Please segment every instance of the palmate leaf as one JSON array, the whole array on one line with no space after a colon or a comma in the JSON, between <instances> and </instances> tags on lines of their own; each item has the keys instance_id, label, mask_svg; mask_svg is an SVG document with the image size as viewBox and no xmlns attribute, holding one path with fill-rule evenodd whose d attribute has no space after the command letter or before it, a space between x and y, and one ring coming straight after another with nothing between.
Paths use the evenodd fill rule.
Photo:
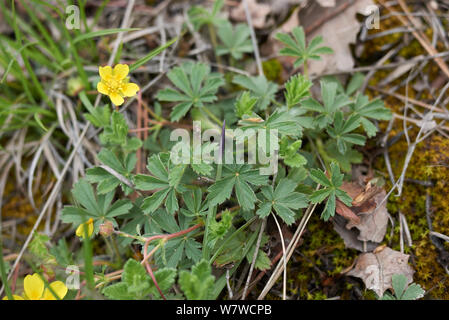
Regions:
<instances>
[{"instance_id":1,"label":"palmate leaf","mask_svg":"<svg viewBox=\"0 0 449 320\"><path fill-rule=\"evenodd\" d=\"M259 206L259 208L255 213L262 218L267 216L274 210L279 217L288 225L291 225L295 220L296 214L293 210L307 207L308 203L307 195L302 194L294 191L297 185L295 182L286 178L282 178L274 190L272 186L265 186L261 188L260 198L262 198L262 202Z\"/></svg>"},{"instance_id":2,"label":"palmate leaf","mask_svg":"<svg viewBox=\"0 0 449 320\"><path fill-rule=\"evenodd\" d=\"M327 199L325 207L321 215L321 218L326 221L331 217L335 215L336 201L337 198L345 204L350 207L351 206L352 198L344 191L340 189L343 182L344 175L340 173L340 169L337 163L332 162L330 166L331 174L329 179L324 172L319 169L310 169L310 178L323 187L319 190L315 191L310 197L311 203L320 203Z\"/></svg>"},{"instance_id":3,"label":"palmate leaf","mask_svg":"<svg viewBox=\"0 0 449 320\"><path fill-rule=\"evenodd\" d=\"M363 135L352 133L351 132L356 129L360 126L360 116L356 114L351 114L345 121L344 118L343 112L337 110L334 121L333 127L328 126L327 131L330 137L336 141L338 150L341 154L345 154L348 149L354 144L359 145L365 145L366 139Z\"/></svg>"},{"instance_id":4,"label":"palmate leaf","mask_svg":"<svg viewBox=\"0 0 449 320\"><path fill-rule=\"evenodd\" d=\"M314 118L314 123L319 129L323 129L334 121L334 116L336 112L343 107L350 104L351 100L344 94L337 94L337 84L333 82L322 81L320 82L321 88L321 92L323 103L323 105L314 99L313 98L309 98L301 102L301 105L304 109L316 112L319 114Z\"/></svg>"},{"instance_id":5,"label":"palmate leaf","mask_svg":"<svg viewBox=\"0 0 449 320\"><path fill-rule=\"evenodd\" d=\"M182 164L176 165L172 164L169 158L170 157L169 153L160 153L156 155L153 155L149 158L147 167L152 175L139 174L134 177L136 188L145 191L151 191L158 190L149 197L145 198L142 204L142 208L145 213L152 213L164 203L169 213L173 214L179 209L178 200L176 194L184 188L180 185L180 181L185 171L186 165Z\"/></svg>"},{"instance_id":6,"label":"palmate leaf","mask_svg":"<svg viewBox=\"0 0 449 320\"><path fill-rule=\"evenodd\" d=\"M104 168L98 167L87 169L86 179L92 183L97 183L97 190L98 194L104 194L114 190L118 186L120 185L126 196L133 191L133 189ZM137 161L136 153L130 153L124 157L123 153L118 156L112 151L106 148L103 148L98 155L99 160L105 165L112 169L119 174L128 179L132 178L134 168Z\"/></svg>"},{"instance_id":7,"label":"palmate leaf","mask_svg":"<svg viewBox=\"0 0 449 320\"><path fill-rule=\"evenodd\" d=\"M306 41L304 30L302 27L295 27L292 31L293 38L286 34L280 33L276 34L275 38L285 44L286 48L281 49L280 52L281 55L296 57L297 59L294 64L295 68L299 66L306 63L308 59L316 60L320 60L320 54L329 54L334 53L332 49L324 46L320 46L323 42L322 36L318 36L312 39L307 46Z\"/></svg>"},{"instance_id":8,"label":"palmate leaf","mask_svg":"<svg viewBox=\"0 0 449 320\"><path fill-rule=\"evenodd\" d=\"M216 93L219 87L224 84L223 76L218 73L212 73L208 65L201 63L187 62L178 67L173 68L167 75L170 80L179 90L169 88L161 90L157 93L157 97L160 101L177 102L170 116L172 121L178 121L185 116L192 106L200 108L206 103L210 103L217 100Z\"/></svg>"},{"instance_id":9,"label":"palmate leaf","mask_svg":"<svg viewBox=\"0 0 449 320\"><path fill-rule=\"evenodd\" d=\"M346 173L350 173L352 168L351 164L355 163L356 164L361 163L363 159L363 155L356 150L352 148L348 148L344 154L341 154L337 146L333 140L329 139L325 145L325 150L328 155L333 159L337 161L342 171Z\"/></svg>"},{"instance_id":10,"label":"palmate leaf","mask_svg":"<svg viewBox=\"0 0 449 320\"><path fill-rule=\"evenodd\" d=\"M184 266L189 263L197 263L201 258L201 244L187 234L186 236L171 240L165 243L161 249L156 252L155 257L156 262L158 265L162 265L168 268L177 268L181 262ZM172 214L168 214L166 210L160 208L150 215L151 222L160 229L159 232L175 233L188 228L192 226L194 222L193 217L186 216L181 208L181 212L178 216L179 224ZM149 236L153 233L151 232L145 235ZM148 249L151 250L152 246Z\"/></svg>"},{"instance_id":11,"label":"palmate leaf","mask_svg":"<svg viewBox=\"0 0 449 320\"><path fill-rule=\"evenodd\" d=\"M207 199L209 202L209 206L214 206L222 203L231 197L232 191L235 190L235 194L240 206L245 210L249 210L254 209L254 205L257 200L255 193L250 185L259 186L267 184L267 176L260 174L258 169L254 169L249 165L243 164L245 165L223 165L223 173L222 178L209 187Z\"/></svg>"},{"instance_id":12,"label":"palmate leaf","mask_svg":"<svg viewBox=\"0 0 449 320\"><path fill-rule=\"evenodd\" d=\"M243 24L239 24L233 29L232 24L228 22L221 24L218 30L218 35L223 45L219 45L216 50L218 56L222 56L220 55L230 54L234 59L238 60L242 58L244 53L248 53L253 51L252 43L250 37L250 30L248 26Z\"/></svg>"},{"instance_id":13,"label":"palmate leaf","mask_svg":"<svg viewBox=\"0 0 449 320\"><path fill-rule=\"evenodd\" d=\"M370 101L368 97L361 94L359 94L354 102L350 106L353 113L360 116L360 121L368 137L372 137L375 136L378 130L377 127L368 119L383 120L390 120L392 116L391 110L385 107L383 101L379 99L377 99Z\"/></svg>"},{"instance_id":14,"label":"palmate leaf","mask_svg":"<svg viewBox=\"0 0 449 320\"><path fill-rule=\"evenodd\" d=\"M65 206L62 212L62 221L66 223L72 223L77 226L85 222L90 218L94 219L95 232L97 232L99 224L106 220L112 221L115 225L114 217L128 213L132 206L132 203L127 199L119 200L113 203L112 202L114 197L115 191L104 194L95 195L92 185L85 179L82 179L73 186L72 194L79 206Z\"/></svg>"},{"instance_id":15,"label":"palmate leaf","mask_svg":"<svg viewBox=\"0 0 449 320\"><path fill-rule=\"evenodd\" d=\"M221 24L226 22L227 20L219 17L218 15L220 11L224 5L224 0L215 0L214 4L211 11L208 10L201 6L193 6L189 9L188 14L189 19L194 27L195 30L199 30L203 25L207 24L216 26L220 26Z\"/></svg>"},{"instance_id":16,"label":"palmate leaf","mask_svg":"<svg viewBox=\"0 0 449 320\"><path fill-rule=\"evenodd\" d=\"M425 292L420 285L415 283L411 284L407 287L408 281L406 276L402 274L393 274L392 277L392 284L394 295L387 292L382 296L382 300L416 300L421 298L424 296Z\"/></svg>"},{"instance_id":17,"label":"palmate leaf","mask_svg":"<svg viewBox=\"0 0 449 320\"><path fill-rule=\"evenodd\" d=\"M233 82L252 92L254 97L258 99L256 106L256 110L265 110L269 105L274 98L278 88L276 84L272 82L267 80L264 75L252 77L242 75L238 75L234 77Z\"/></svg>"}]
</instances>

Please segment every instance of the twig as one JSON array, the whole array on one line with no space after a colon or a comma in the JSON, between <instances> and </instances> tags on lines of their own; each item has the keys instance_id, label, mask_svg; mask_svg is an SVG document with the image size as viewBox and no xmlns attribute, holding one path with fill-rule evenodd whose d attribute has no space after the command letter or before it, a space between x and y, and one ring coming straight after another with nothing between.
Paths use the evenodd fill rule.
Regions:
<instances>
[{"instance_id":1,"label":"twig","mask_svg":"<svg viewBox=\"0 0 449 320\"><path fill-rule=\"evenodd\" d=\"M266 218L264 218L261 223L261 227L260 228L258 237L255 248L249 271L246 282L244 288L241 300L245 300L246 298L250 282L258 254L262 238L266 225Z\"/></svg>"},{"instance_id":2,"label":"twig","mask_svg":"<svg viewBox=\"0 0 449 320\"><path fill-rule=\"evenodd\" d=\"M283 255L282 259L283 263L283 300L286 300L286 296L287 278L287 270L286 253L284 237L283 238L282 230L278 221L274 213L272 211L272 215L274 219L279 232L282 248Z\"/></svg>"},{"instance_id":3,"label":"twig","mask_svg":"<svg viewBox=\"0 0 449 320\"><path fill-rule=\"evenodd\" d=\"M249 28L250 26L250 31L252 43L254 49L254 53L258 70L259 76L263 76L264 74L260 57L257 40L252 22L252 20L250 12L248 6L247 0L243 0L243 4L247 21Z\"/></svg>"}]
</instances>

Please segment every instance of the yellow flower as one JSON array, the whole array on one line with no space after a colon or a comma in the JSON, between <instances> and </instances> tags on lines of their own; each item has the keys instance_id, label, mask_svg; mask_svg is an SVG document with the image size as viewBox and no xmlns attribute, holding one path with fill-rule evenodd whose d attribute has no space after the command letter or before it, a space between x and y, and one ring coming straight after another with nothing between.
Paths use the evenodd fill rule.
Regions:
<instances>
[{"instance_id":1,"label":"yellow flower","mask_svg":"<svg viewBox=\"0 0 449 320\"><path fill-rule=\"evenodd\" d=\"M97 90L101 93L109 96L113 104L117 106L121 105L124 101L123 97L131 97L135 95L140 90L138 85L134 83L129 83L129 77L127 77L129 71L129 67L125 64L117 64L113 69L109 66L99 67L99 72L101 80L97 85Z\"/></svg>"},{"instance_id":2,"label":"yellow flower","mask_svg":"<svg viewBox=\"0 0 449 320\"><path fill-rule=\"evenodd\" d=\"M84 229L87 225L87 233L89 237L92 235L94 229L93 220L91 217L87 222L80 224L76 230L76 235L79 237L85 237L85 229Z\"/></svg>"},{"instance_id":3,"label":"yellow flower","mask_svg":"<svg viewBox=\"0 0 449 320\"><path fill-rule=\"evenodd\" d=\"M25 300L25 298L29 300L57 300L57 297L47 288L45 288L44 282L39 274L36 273L32 275L27 275L24 280L24 297L13 295L13 300ZM49 286L58 297L59 299L63 299L67 293L68 289L63 282L59 281L55 281L49 284ZM3 300L9 300L6 296Z\"/></svg>"}]
</instances>

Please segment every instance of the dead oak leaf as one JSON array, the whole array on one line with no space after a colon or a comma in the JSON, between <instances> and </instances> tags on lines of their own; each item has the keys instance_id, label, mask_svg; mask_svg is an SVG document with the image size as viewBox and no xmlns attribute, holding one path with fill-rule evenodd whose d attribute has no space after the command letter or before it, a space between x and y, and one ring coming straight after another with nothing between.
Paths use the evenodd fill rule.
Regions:
<instances>
[{"instance_id":1,"label":"dead oak leaf","mask_svg":"<svg viewBox=\"0 0 449 320\"><path fill-rule=\"evenodd\" d=\"M392 288L392 275L397 274L402 274L407 278L408 284L413 282L414 269L408 264L409 255L393 250L390 248L386 247L382 249L373 251L376 253L363 253L358 257L354 268L346 274L351 276L361 278L368 289L375 291L378 296L382 297L385 291Z\"/></svg>"}]
</instances>

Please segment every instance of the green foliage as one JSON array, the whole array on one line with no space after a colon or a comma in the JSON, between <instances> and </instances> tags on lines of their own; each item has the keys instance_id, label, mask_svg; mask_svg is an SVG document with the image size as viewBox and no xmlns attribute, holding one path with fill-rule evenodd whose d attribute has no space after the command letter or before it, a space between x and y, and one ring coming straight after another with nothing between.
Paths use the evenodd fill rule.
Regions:
<instances>
[{"instance_id":1,"label":"green foliage","mask_svg":"<svg viewBox=\"0 0 449 320\"><path fill-rule=\"evenodd\" d=\"M253 50L252 43L250 37L250 30L248 26L243 24L238 24L234 29L231 23L227 22L220 25L218 29L218 36L223 44L217 47L216 51L218 56L230 54L234 59L239 60L243 58L243 54L252 52Z\"/></svg>"},{"instance_id":2,"label":"green foliage","mask_svg":"<svg viewBox=\"0 0 449 320\"><path fill-rule=\"evenodd\" d=\"M164 89L158 92L157 98L161 101L177 102L170 116L172 121L177 121L186 115L192 106L199 108L204 107L204 104L213 102L217 100L216 93L219 87L224 84L223 75L216 73L212 73L208 65L201 63L185 63L178 67L173 68L167 75L170 80L179 90L171 89Z\"/></svg>"},{"instance_id":3,"label":"green foliage","mask_svg":"<svg viewBox=\"0 0 449 320\"><path fill-rule=\"evenodd\" d=\"M236 75L225 87L224 76L203 63L186 62L170 70L167 74L173 88L162 88L157 94L157 100L175 104L169 118L181 127L190 119L201 121L202 129L223 129L224 137L232 136L231 129L242 129L244 135L253 137L256 132L278 137L279 146L272 146L282 160L270 184L269 176L260 174L264 164L208 163L204 158L197 164L192 144L170 141L171 126L175 125L166 119L163 107L157 102L153 105L151 135L143 142L130 135L127 121L120 111L111 112L109 106L93 108L85 90L78 93L83 107L88 111L83 116L102 132L99 137L103 147L98 154L99 165L88 169L86 175L72 189L74 205L64 207L61 220L77 227L92 217L97 235L101 223L111 221L120 238L117 259L123 256L128 245L143 248L147 241L155 276L163 294L173 298L210 299L218 297L227 283L224 272L215 282L212 267L228 268L230 276L237 271L241 263L252 263L262 219L273 213L289 226L298 222L305 208L317 203L324 207L321 216L325 221L334 216L337 200L351 206L352 199L341 188L345 172L351 172L351 164L362 162L362 154L355 149L366 144L366 139L375 135L377 131L374 121L390 119L391 114L378 99L371 101L359 92L365 80L362 74L355 74L345 88L336 78L327 77L320 80L321 96L312 95L312 83L305 68L304 75L296 74L285 83L285 90L263 76ZM213 44L216 26L221 45L214 44L217 56L230 55L231 62L252 51L249 30L245 25L233 26L218 17L225 1L215 1L212 11L196 6L189 10L189 19L196 30L207 24ZM150 276L139 262L130 259L125 265L121 281L107 286L102 290L105 296L112 299L161 299L160 295ZM280 52L295 57L297 66L332 50L321 45L322 38L313 38L307 46L302 28L294 28L293 36L278 34L277 38L288 46ZM269 237L263 232L254 267L262 271L270 268L272 257L265 252ZM63 242L52 248L51 255L67 264L73 258ZM147 170L136 173L137 150L143 146L148 151ZM174 149L191 151L185 157L190 163L180 164L169 156ZM219 140L201 144L202 155L216 147ZM42 241L31 247L42 255L47 254ZM172 287L179 273L178 285L185 297ZM249 154L252 141L244 146L245 156ZM320 184L322 188L313 191L314 183ZM394 288L403 297L407 291ZM272 148L259 145L265 153ZM18 71L13 63L10 73Z\"/></svg>"},{"instance_id":4,"label":"green foliage","mask_svg":"<svg viewBox=\"0 0 449 320\"><path fill-rule=\"evenodd\" d=\"M267 109L274 97L277 91L278 87L275 83L269 81L263 76L250 77L242 75L238 75L233 78L233 83L237 84L253 93L254 97L258 98L258 101L256 105L256 108L258 111Z\"/></svg>"},{"instance_id":5,"label":"green foliage","mask_svg":"<svg viewBox=\"0 0 449 320\"><path fill-rule=\"evenodd\" d=\"M301 101L301 100L310 95L310 89L313 83L300 74L296 75L291 77L288 82L285 83L285 98L288 108L298 105Z\"/></svg>"},{"instance_id":6,"label":"green foliage","mask_svg":"<svg viewBox=\"0 0 449 320\"><path fill-rule=\"evenodd\" d=\"M258 186L267 184L267 176L260 175L258 169L251 169L251 165L223 165L223 177L208 188L208 194L207 198L210 206L220 204L231 197L232 192L235 188L235 194L239 204L244 210L249 210L254 209L257 198L251 185Z\"/></svg>"},{"instance_id":7,"label":"green foliage","mask_svg":"<svg viewBox=\"0 0 449 320\"><path fill-rule=\"evenodd\" d=\"M350 115L346 121L343 118L343 112L337 110L334 120L333 127L328 127L327 131L330 137L336 140L338 150L341 154L345 154L349 146L353 144L360 145L364 146L366 139L363 135L352 133L351 132L359 127L360 123L360 117L355 114Z\"/></svg>"},{"instance_id":8,"label":"green foliage","mask_svg":"<svg viewBox=\"0 0 449 320\"><path fill-rule=\"evenodd\" d=\"M82 179L74 185L72 192L73 198L80 205L76 206L66 206L62 211L62 221L66 223L72 223L77 226L85 222L90 218L94 220L96 233L97 232L99 223L106 220L113 221L115 217L128 213L133 204L127 199L119 200L113 203L112 202L115 192L115 190L104 194L95 195L92 185L84 179Z\"/></svg>"},{"instance_id":9,"label":"green foliage","mask_svg":"<svg viewBox=\"0 0 449 320\"><path fill-rule=\"evenodd\" d=\"M192 267L192 272L185 271L181 271L179 278L179 282L181 289L184 293L187 299L192 300L205 300L210 299L212 294L215 277L211 275L211 268L208 262L204 260L202 260Z\"/></svg>"},{"instance_id":10,"label":"green foliage","mask_svg":"<svg viewBox=\"0 0 449 320\"><path fill-rule=\"evenodd\" d=\"M349 105L351 102L345 94L337 94L337 85L334 83L325 81L321 81L321 92L323 103L323 105L316 100L312 98L305 99L302 103L302 107L308 110L319 113L314 120L314 124L318 129L322 129L333 123L335 114L338 110L345 106Z\"/></svg>"},{"instance_id":11,"label":"green foliage","mask_svg":"<svg viewBox=\"0 0 449 320\"><path fill-rule=\"evenodd\" d=\"M262 202L256 212L258 216L262 217L262 218L267 216L274 210L277 214L287 225L291 225L296 219L296 215L293 210L307 207L308 201L306 195L294 191L297 185L294 181L285 178L280 180L275 189L271 186L265 186L261 188L261 194Z\"/></svg>"},{"instance_id":12,"label":"green foliage","mask_svg":"<svg viewBox=\"0 0 449 320\"><path fill-rule=\"evenodd\" d=\"M340 189L343 182L344 175L340 173L340 169L338 165L334 161L330 166L330 178L328 178L324 172L319 169L310 169L310 177L317 183L324 187L314 192L310 197L311 203L320 203L327 199L325 207L321 215L322 218L326 221L331 217L335 215L336 201L337 197L341 201L348 206L352 206L352 198L344 191Z\"/></svg>"},{"instance_id":13,"label":"green foliage","mask_svg":"<svg viewBox=\"0 0 449 320\"><path fill-rule=\"evenodd\" d=\"M421 298L424 296L425 292L419 284L414 283L407 286L408 281L406 276L402 274L392 274L392 280L393 294L387 292L382 296L381 300L416 300Z\"/></svg>"},{"instance_id":14,"label":"green foliage","mask_svg":"<svg viewBox=\"0 0 449 320\"><path fill-rule=\"evenodd\" d=\"M297 140L289 144L289 140L286 136L281 139L280 144L279 152L280 158L283 159L285 164L291 167L301 167L307 164L307 159L297 152L300 150L302 144L302 140Z\"/></svg>"},{"instance_id":15,"label":"green foliage","mask_svg":"<svg viewBox=\"0 0 449 320\"><path fill-rule=\"evenodd\" d=\"M360 121L368 137L373 137L378 132L377 127L368 119L383 120L391 120L392 114L390 110L384 107L384 103L380 99L376 99L369 102L369 97L359 94L354 102L350 106L354 114L360 116Z\"/></svg>"},{"instance_id":16,"label":"green foliage","mask_svg":"<svg viewBox=\"0 0 449 320\"><path fill-rule=\"evenodd\" d=\"M252 97L249 91L244 91L239 97L236 102L235 108L237 117L241 118L245 115L251 115L254 107L256 104L258 100L258 98Z\"/></svg>"},{"instance_id":17,"label":"green foliage","mask_svg":"<svg viewBox=\"0 0 449 320\"><path fill-rule=\"evenodd\" d=\"M314 38L306 46L306 42L304 30L302 27L296 27L292 30L293 38L286 34L280 33L276 34L275 38L285 44L287 47L280 50L280 54L290 56L298 58L297 59L294 64L295 68L303 64L306 65L307 60L311 59L314 60L321 60L320 54L329 54L334 53L332 49L324 46L320 46L323 42L322 36L318 36Z\"/></svg>"},{"instance_id":18,"label":"green foliage","mask_svg":"<svg viewBox=\"0 0 449 320\"><path fill-rule=\"evenodd\" d=\"M154 283L142 265L135 260L129 259L125 264L121 282L110 285L104 288L103 292L108 298L116 300L141 300L151 295L155 299L160 298L160 295ZM165 293L171 288L174 283L176 275L176 269L170 268L165 268L155 271L154 274L155 278L162 292Z\"/></svg>"},{"instance_id":19,"label":"green foliage","mask_svg":"<svg viewBox=\"0 0 449 320\"><path fill-rule=\"evenodd\" d=\"M161 153L161 154L150 156L147 167L152 175L148 175L140 174L135 176L135 183L137 189L146 191L157 190L153 195L145 199L142 205L144 212L151 213L155 211L163 202L169 213L172 214L179 209L176 193L183 189L180 182L185 170L186 165L173 165L170 160L168 153Z\"/></svg>"},{"instance_id":20,"label":"green foliage","mask_svg":"<svg viewBox=\"0 0 449 320\"><path fill-rule=\"evenodd\" d=\"M220 11L224 5L224 0L215 0L212 10L210 11L201 6L192 6L188 12L188 16L191 22L195 29L195 30L199 30L203 25L213 25L218 26L225 22L226 20L219 17Z\"/></svg>"}]
</instances>

